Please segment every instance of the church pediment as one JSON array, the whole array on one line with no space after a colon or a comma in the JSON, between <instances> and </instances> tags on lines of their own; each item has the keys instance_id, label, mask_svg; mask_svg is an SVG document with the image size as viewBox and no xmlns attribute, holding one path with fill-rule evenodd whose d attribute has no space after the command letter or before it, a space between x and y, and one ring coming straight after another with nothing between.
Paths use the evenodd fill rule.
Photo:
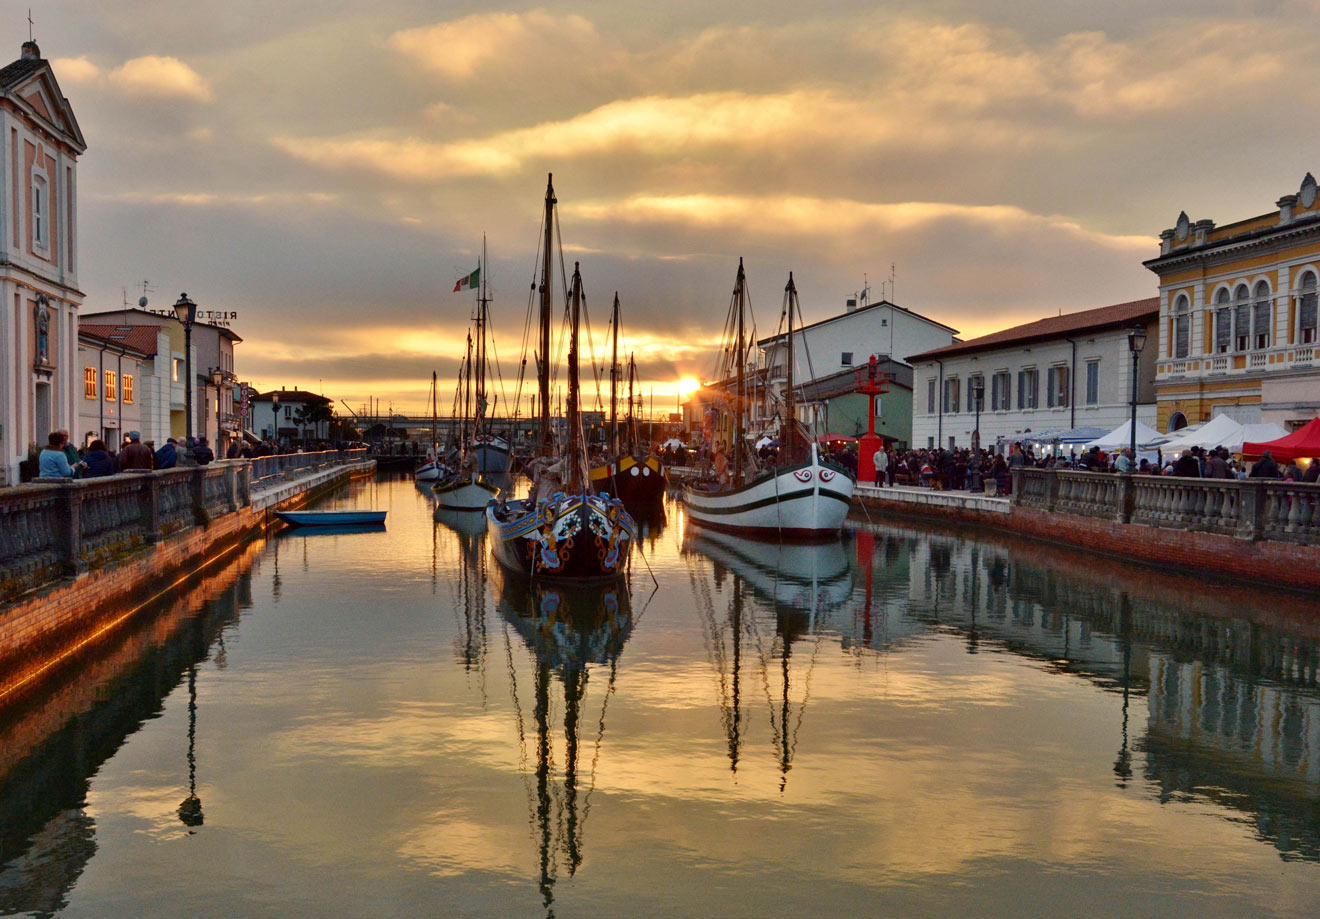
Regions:
<instances>
[{"instance_id":1,"label":"church pediment","mask_svg":"<svg viewBox=\"0 0 1320 919\"><path fill-rule=\"evenodd\" d=\"M85 150L86 144L69 102L63 95L47 62L41 61L41 66L6 85L0 85L0 92L17 103L45 127L73 147L80 153ZM13 66L0 71L0 77Z\"/></svg>"}]
</instances>

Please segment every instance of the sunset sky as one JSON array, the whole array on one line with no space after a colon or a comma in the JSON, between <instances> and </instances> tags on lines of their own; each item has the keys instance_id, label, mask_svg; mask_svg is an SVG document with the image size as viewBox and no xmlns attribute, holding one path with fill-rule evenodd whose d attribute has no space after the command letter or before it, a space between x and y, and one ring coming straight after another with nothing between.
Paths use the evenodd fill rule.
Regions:
<instances>
[{"instance_id":1,"label":"sunset sky","mask_svg":"<svg viewBox=\"0 0 1320 919\"><path fill-rule=\"evenodd\" d=\"M1224 223L1265 212L1320 163L1311 109L1320 91L1319 2L1035 1L610 3L511 6L352 0L66 3L34 6L35 36L78 116L89 146L80 164L80 276L88 313L136 300L147 278L153 307L167 307L185 289L203 308L239 311L238 374L262 388L301 385L358 406L370 393L406 411L421 412L432 370L452 379L473 300L451 287L473 268L487 234L498 351L506 380L516 376L547 171L555 174L567 260L580 260L599 347L615 290L623 303L625 336L660 404L672 405L677 378L708 374L739 256L744 256L760 331L774 331L787 272L793 270L808 322L836 313L869 276L873 300L896 264L895 301L974 336L1039 316L1155 295L1156 279L1141 266L1180 211ZM27 35L27 6L9 5L11 60Z\"/></svg>"}]
</instances>

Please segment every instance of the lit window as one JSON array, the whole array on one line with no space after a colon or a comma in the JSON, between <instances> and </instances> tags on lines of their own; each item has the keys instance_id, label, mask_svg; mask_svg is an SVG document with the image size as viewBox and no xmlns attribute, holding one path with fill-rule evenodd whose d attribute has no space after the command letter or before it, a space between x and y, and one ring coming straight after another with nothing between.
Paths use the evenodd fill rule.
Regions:
<instances>
[{"instance_id":1,"label":"lit window","mask_svg":"<svg viewBox=\"0 0 1320 919\"><path fill-rule=\"evenodd\" d=\"M172 365L172 380L177 383L180 379L180 375L182 360L174 357Z\"/></svg>"},{"instance_id":2,"label":"lit window","mask_svg":"<svg viewBox=\"0 0 1320 919\"><path fill-rule=\"evenodd\" d=\"M105 401L116 401L116 375L114 371L104 371L104 379Z\"/></svg>"},{"instance_id":3,"label":"lit window","mask_svg":"<svg viewBox=\"0 0 1320 919\"><path fill-rule=\"evenodd\" d=\"M84 371L85 399L93 399L97 398L97 371L95 367L87 366Z\"/></svg>"},{"instance_id":4,"label":"lit window","mask_svg":"<svg viewBox=\"0 0 1320 919\"><path fill-rule=\"evenodd\" d=\"M126 373L122 378L123 402L127 404L133 403L134 399L134 376Z\"/></svg>"}]
</instances>

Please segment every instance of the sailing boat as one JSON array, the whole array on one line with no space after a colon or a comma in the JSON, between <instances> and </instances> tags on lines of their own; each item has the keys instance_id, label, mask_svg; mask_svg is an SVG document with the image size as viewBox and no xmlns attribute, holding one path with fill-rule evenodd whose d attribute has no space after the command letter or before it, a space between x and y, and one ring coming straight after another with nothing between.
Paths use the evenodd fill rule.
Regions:
<instances>
[{"instance_id":1,"label":"sailing boat","mask_svg":"<svg viewBox=\"0 0 1320 919\"><path fill-rule=\"evenodd\" d=\"M821 461L816 443L808 443L795 416L793 318L797 308L797 293L791 273L785 291L785 310L787 317L787 355L780 457L775 462L762 464L752 452L747 439L748 407L746 312L746 276L740 259L729 315L729 326L733 331L733 391L724 397L730 427L728 445L716 443L715 476L684 486L683 495L691 519L700 525L754 537L794 539L828 539L838 534L851 503L855 480L848 471Z\"/></svg>"},{"instance_id":2,"label":"sailing boat","mask_svg":"<svg viewBox=\"0 0 1320 919\"><path fill-rule=\"evenodd\" d=\"M437 481L433 487L438 509L453 511L482 511L500 490L493 484L485 480L477 470L477 457L467 436L466 423L472 403L473 337L468 334L466 354L460 374L459 386L462 397L462 429L459 436L459 455L456 468Z\"/></svg>"},{"instance_id":3,"label":"sailing boat","mask_svg":"<svg viewBox=\"0 0 1320 919\"><path fill-rule=\"evenodd\" d=\"M431 441L426 460L422 465L418 466L414 472L415 481L420 482L436 481L451 471L440 461L438 445L437 386L437 375L433 370L430 393L432 420Z\"/></svg>"},{"instance_id":4,"label":"sailing boat","mask_svg":"<svg viewBox=\"0 0 1320 919\"><path fill-rule=\"evenodd\" d=\"M556 457L550 415L550 326L552 307L553 266L552 255L556 202L551 177L546 190L540 294L538 371L540 430L540 452L531 465L533 488L527 499L492 502L487 509L488 534L496 560L509 569L536 577L575 580L613 579L625 572L636 533L636 523L616 497L592 494L589 486L588 463L580 409L579 336L582 304L582 282L579 266L574 263L569 308L568 387L565 414L568 441Z\"/></svg>"},{"instance_id":5,"label":"sailing boat","mask_svg":"<svg viewBox=\"0 0 1320 919\"><path fill-rule=\"evenodd\" d=\"M619 498L633 515L653 517L662 510L664 490L664 469L659 459L648 450L639 450L639 441L632 413L636 364L629 355L629 408L623 438L620 437L617 396L621 381L621 369L618 359L618 339L620 308L619 295L615 292L611 323L613 332L610 374L610 412L608 461L590 469L591 484L597 492L612 494Z\"/></svg>"}]
</instances>

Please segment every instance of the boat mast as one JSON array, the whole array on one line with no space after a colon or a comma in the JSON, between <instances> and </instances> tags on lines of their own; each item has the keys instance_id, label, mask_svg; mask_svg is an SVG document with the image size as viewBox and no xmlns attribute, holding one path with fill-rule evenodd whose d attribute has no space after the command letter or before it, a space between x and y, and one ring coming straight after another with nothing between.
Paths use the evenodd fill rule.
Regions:
<instances>
[{"instance_id":1,"label":"boat mast","mask_svg":"<svg viewBox=\"0 0 1320 919\"><path fill-rule=\"evenodd\" d=\"M468 429L468 420L471 416L471 396L473 343L471 331L467 334L466 354L463 378L464 391L463 402L462 429L460 441L460 449L463 454L467 454L469 438Z\"/></svg>"},{"instance_id":2,"label":"boat mast","mask_svg":"<svg viewBox=\"0 0 1320 919\"><path fill-rule=\"evenodd\" d=\"M617 393L620 371L618 359L619 296L616 290L613 305L612 321L613 330L611 368L610 373L610 403L611 455L616 458L619 454L620 446L618 425L617 402Z\"/></svg>"},{"instance_id":3,"label":"boat mast","mask_svg":"<svg viewBox=\"0 0 1320 919\"><path fill-rule=\"evenodd\" d=\"M476 350L476 373L474 434L481 433L487 404L485 372L486 366L486 325L488 300L486 289L486 239L483 233L483 255L479 265L480 288L478 302Z\"/></svg>"},{"instance_id":4,"label":"boat mast","mask_svg":"<svg viewBox=\"0 0 1320 919\"><path fill-rule=\"evenodd\" d=\"M635 403L634 390L636 379L636 366L633 354L629 352L628 382L628 408L625 425L629 453L634 452L636 441L636 424L633 411Z\"/></svg>"},{"instance_id":5,"label":"boat mast","mask_svg":"<svg viewBox=\"0 0 1320 919\"><path fill-rule=\"evenodd\" d=\"M742 445L744 438L745 387L746 383L744 314L745 310L745 276L742 257L740 257L736 280L735 294L737 301L737 337L735 361L736 365L736 401L735 405L732 452L733 456L733 482L735 487L742 484Z\"/></svg>"},{"instance_id":6,"label":"boat mast","mask_svg":"<svg viewBox=\"0 0 1320 919\"><path fill-rule=\"evenodd\" d=\"M543 254L541 285L539 341L540 353L538 364L538 374L540 405L540 451L543 456L553 455L553 436L550 413L550 340L552 297L552 256L554 207L556 203L552 182L552 174L549 174L545 202Z\"/></svg>"},{"instance_id":7,"label":"boat mast","mask_svg":"<svg viewBox=\"0 0 1320 919\"><path fill-rule=\"evenodd\" d=\"M432 460L438 462L439 458L438 443L438 416L437 395L438 381L437 374L434 370L431 386L432 430Z\"/></svg>"},{"instance_id":8,"label":"boat mast","mask_svg":"<svg viewBox=\"0 0 1320 919\"><path fill-rule=\"evenodd\" d=\"M794 363L793 318L797 297L792 271L785 289L787 317L787 355L785 403L786 429L782 439L782 454L785 464L795 463L796 429L796 422L794 388Z\"/></svg>"},{"instance_id":9,"label":"boat mast","mask_svg":"<svg viewBox=\"0 0 1320 919\"><path fill-rule=\"evenodd\" d=\"M565 478L566 494L582 494L588 490L587 460L580 411L579 334L582 292L582 286L578 263L575 264L571 285L570 314L570 336L568 352L568 382L566 420L568 427L568 444L566 454L568 466Z\"/></svg>"}]
</instances>

